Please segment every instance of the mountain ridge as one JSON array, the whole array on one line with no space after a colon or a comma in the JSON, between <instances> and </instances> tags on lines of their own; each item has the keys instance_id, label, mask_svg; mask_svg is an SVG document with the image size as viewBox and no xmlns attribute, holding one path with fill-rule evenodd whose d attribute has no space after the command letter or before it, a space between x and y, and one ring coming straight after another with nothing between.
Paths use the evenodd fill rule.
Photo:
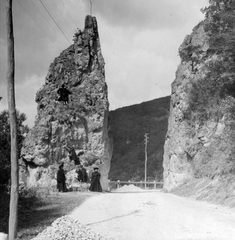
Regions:
<instances>
[{"instance_id":1,"label":"mountain ridge","mask_svg":"<svg viewBox=\"0 0 235 240\"><path fill-rule=\"evenodd\" d=\"M159 98L133 105L124 107L111 111L110 112L110 133L113 138L113 155L111 161L111 166L109 176L109 180L134 180L139 181L144 180L144 134L149 132L149 141L147 150L148 156L147 174L149 180L162 180L163 168L162 169L163 149L164 141L167 128L167 121L169 113L170 96Z\"/></svg>"}]
</instances>

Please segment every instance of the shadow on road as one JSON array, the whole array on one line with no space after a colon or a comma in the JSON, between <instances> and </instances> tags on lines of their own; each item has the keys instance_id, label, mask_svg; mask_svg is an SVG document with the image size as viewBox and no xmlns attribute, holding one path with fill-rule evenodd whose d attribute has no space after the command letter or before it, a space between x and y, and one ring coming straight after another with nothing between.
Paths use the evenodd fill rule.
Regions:
<instances>
[{"instance_id":1,"label":"shadow on road","mask_svg":"<svg viewBox=\"0 0 235 240\"><path fill-rule=\"evenodd\" d=\"M137 210L133 211L127 214L119 215L121 216L116 216L112 218L107 219L100 221L95 222L86 224L86 226L88 226L96 224L105 222L120 218L121 218L135 214L140 212L140 210Z\"/></svg>"}]
</instances>

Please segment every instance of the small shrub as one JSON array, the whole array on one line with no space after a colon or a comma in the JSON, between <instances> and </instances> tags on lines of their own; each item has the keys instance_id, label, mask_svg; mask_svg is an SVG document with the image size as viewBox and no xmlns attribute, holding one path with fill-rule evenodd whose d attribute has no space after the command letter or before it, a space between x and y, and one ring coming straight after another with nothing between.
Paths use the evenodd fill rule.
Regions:
<instances>
[{"instance_id":1,"label":"small shrub","mask_svg":"<svg viewBox=\"0 0 235 240\"><path fill-rule=\"evenodd\" d=\"M52 191L56 191L51 185L45 186L41 186L37 185L39 186L26 187L21 189L23 190L20 191L20 197L27 198L37 198L41 199L46 198L50 195Z\"/></svg>"}]
</instances>

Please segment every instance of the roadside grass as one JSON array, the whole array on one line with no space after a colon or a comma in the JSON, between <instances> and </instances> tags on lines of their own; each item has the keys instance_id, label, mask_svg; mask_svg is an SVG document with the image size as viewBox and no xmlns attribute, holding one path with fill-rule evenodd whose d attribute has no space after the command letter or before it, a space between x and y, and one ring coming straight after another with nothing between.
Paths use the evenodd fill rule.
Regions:
<instances>
[{"instance_id":1,"label":"roadside grass","mask_svg":"<svg viewBox=\"0 0 235 240\"><path fill-rule=\"evenodd\" d=\"M25 196L19 196L18 213L18 236L17 240L26 240L31 239L41 232L46 228L51 225L53 221L62 216L68 214L74 209L84 202L84 201L92 195L88 192L69 192L63 193L53 192L49 194L42 193L38 194L32 194ZM0 232L8 233L8 228L9 206L10 198L9 194L5 193L0 193Z\"/></svg>"},{"instance_id":2,"label":"roadside grass","mask_svg":"<svg viewBox=\"0 0 235 240\"><path fill-rule=\"evenodd\" d=\"M234 175L231 174L226 176L226 178L217 178L211 179L207 178L193 179L184 184L181 185L177 187L170 191L170 192L183 197L192 198L196 200L202 201L206 201L214 204L218 204L224 206L235 208L235 190L234 192L235 186L235 180Z\"/></svg>"}]
</instances>

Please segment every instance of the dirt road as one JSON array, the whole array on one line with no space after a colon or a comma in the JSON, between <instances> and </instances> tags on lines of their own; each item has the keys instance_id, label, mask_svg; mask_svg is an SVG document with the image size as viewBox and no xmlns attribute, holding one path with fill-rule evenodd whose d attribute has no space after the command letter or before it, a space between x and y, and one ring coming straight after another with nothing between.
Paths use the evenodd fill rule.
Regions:
<instances>
[{"instance_id":1,"label":"dirt road","mask_svg":"<svg viewBox=\"0 0 235 240\"><path fill-rule=\"evenodd\" d=\"M98 233L102 234L117 240L231 240L235 239L235 209L231 209L220 206L179 197L172 194L164 193L160 191L140 191L138 192L96 193L79 207L72 212L71 216Z\"/></svg>"}]
</instances>

